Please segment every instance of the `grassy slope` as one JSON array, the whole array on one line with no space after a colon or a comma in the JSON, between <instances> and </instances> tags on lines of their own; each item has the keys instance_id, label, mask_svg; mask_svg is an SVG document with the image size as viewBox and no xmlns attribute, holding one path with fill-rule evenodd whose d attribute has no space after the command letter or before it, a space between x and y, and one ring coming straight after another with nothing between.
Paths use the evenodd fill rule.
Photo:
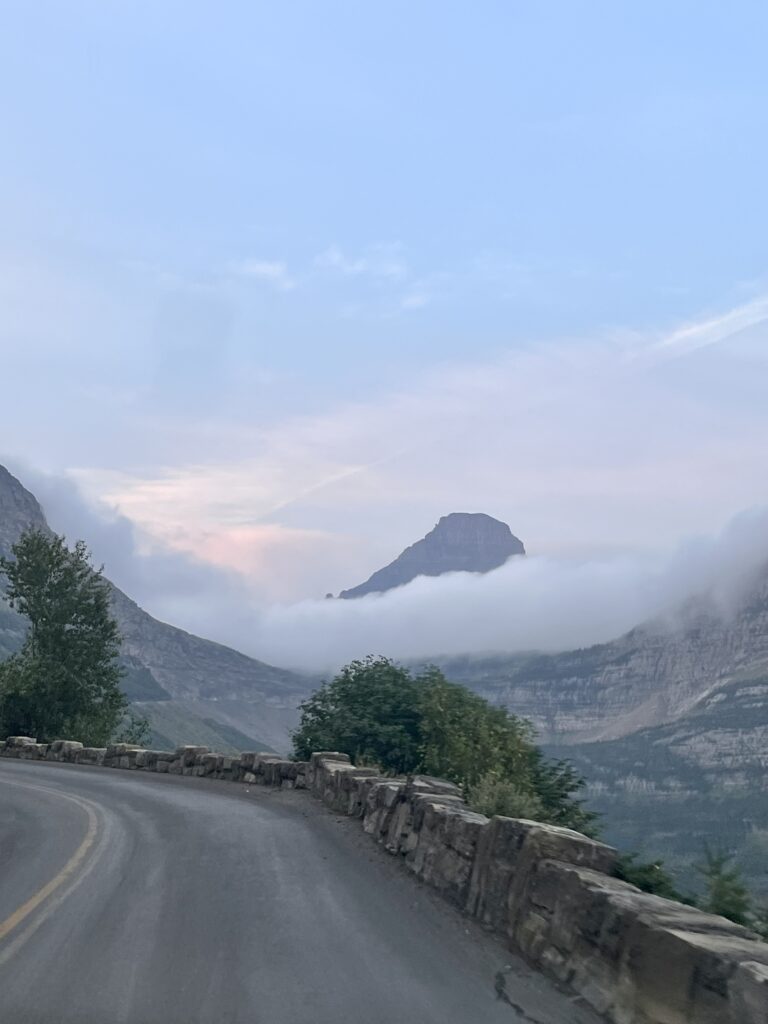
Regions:
<instances>
[{"instance_id":1,"label":"grassy slope","mask_svg":"<svg viewBox=\"0 0 768 1024\"><path fill-rule=\"evenodd\" d=\"M210 718L203 718L191 712L175 700L135 702L134 708L149 719L152 731L151 746L161 749L173 749L179 745L204 745L217 752L230 753L245 750L272 750L268 744L256 737L247 735L230 726Z\"/></svg>"}]
</instances>

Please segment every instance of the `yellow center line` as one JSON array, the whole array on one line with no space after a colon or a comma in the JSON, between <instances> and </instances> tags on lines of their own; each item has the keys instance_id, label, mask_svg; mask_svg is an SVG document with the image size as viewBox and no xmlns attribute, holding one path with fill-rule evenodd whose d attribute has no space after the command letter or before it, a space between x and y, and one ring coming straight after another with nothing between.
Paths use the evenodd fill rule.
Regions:
<instances>
[{"instance_id":1,"label":"yellow center line","mask_svg":"<svg viewBox=\"0 0 768 1024\"><path fill-rule=\"evenodd\" d=\"M88 827L85 836L75 852L60 871L0 924L0 942L4 939L36 910L40 905L69 880L82 864L96 840L98 829L98 818L91 804L77 797L44 787L23 783L19 783L2 780L6 785L15 785L57 796L76 804L88 815Z\"/></svg>"}]
</instances>

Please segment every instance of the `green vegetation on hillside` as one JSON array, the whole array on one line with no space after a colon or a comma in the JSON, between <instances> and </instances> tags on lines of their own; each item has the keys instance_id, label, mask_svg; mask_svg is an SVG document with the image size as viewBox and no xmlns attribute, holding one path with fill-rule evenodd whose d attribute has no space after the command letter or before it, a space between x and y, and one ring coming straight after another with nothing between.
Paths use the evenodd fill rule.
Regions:
<instances>
[{"instance_id":1,"label":"green vegetation on hillside","mask_svg":"<svg viewBox=\"0 0 768 1024\"><path fill-rule=\"evenodd\" d=\"M696 868L705 880L705 896L700 906L706 911L724 916L738 924L749 925L752 917L751 899L738 869L731 864L732 855L722 852L714 852L706 845L704 862Z\"/></svg>"},{"instance_id":2,"label":"green vegetation on hillside","mask_svg":"<svg viewBox=\"0 0 768 1024\"><path fill-rule=\"evenodd\" d=\"M693 899L682 895L678 890L672 877L665 868L661 860L646 862L638 861L638 853L625 853L620 855L615 871L615 876L635 886L643 891L680 902L693 903Z\"/></svg>"},{"instance_id":3,"label":"green vegetation on hillside","mask_svg":"<svg viewBox=\"0 0 768 1024\"><path fill-rule=\"evenodd\" d=\"M158 682L150 670L136 658L129 655L123 655L120 659L121 673L120 688L130 702L171 700L171 696Z\"/></svg>"},{"instance_id":4,"label":"green vegetation on hillside","mask_svg":"<svg viewBox=\"0 0 768 1024\"><path fill-rule=\"evenodd\" d=\"M172 750L179 745L188 744L207 746L214 751L222 753L237 753L247 750L267 751L272 749L269 743L258 737L244 732L212 717L203 717L177 701L163 699L138 702L132 707L148 721L149 733L146 739L146 745L162 750Z\"/></svg>"},{"instance_id":5,"label":"green vegetation on hillside","mask_svg":"<svg viewBox=\"0 0 768 1024\"><path fill-rule=\"evenodd\" d=\"M588 804L600 814L606 841L618 847L638 851L648 861L663 860L684 890L699 891L702 877L694 868L704 846L733 852L735 864L758 900L768 903L768 794L759 736L768 726L768 676L765 671L752 669L718 685L716 691L678 720L638 731L616 739L570 745L544 746L549 755L568 757L587 782Z\"/></svg>"},{"instance_id":6,"label":"green vegetation on hillside","mask_svg":"<svg viewBox=\"0 0 768 1024\"><path fill-rule=\"evenodd\" d=\"M585 809L577 796L584 784L566 761L548 761L533 742L534 734L529 724L457 684L449 682L437 668L429 667L416 675L385 657L372 657L346 665L334 679L325 684L301 705L301 722L293 737L296 756L306 758L313 750L337 750L349 754L353 761L376 764L386 773L430 773L463 785L470 806L496 813L518 814L524 811L541 820L590 832L595 816Z\"/></svg>"},{"instance_id":7,"label":"green vegetation on hillside","mask_svg":"<svg viewBox=\"0 0 768 1024\"><path fill-rule=\"evenodd\" d=\"M127 699L120 689L121 670L118 659L121 638L110 609L108 584L91 564L89 552L82 541L70 551L62 538L36 530L26 531L13 547L13 559L0 558L0 571L9 580L5 598L12 609L18 611L29 623L23 646L0 665L0 734L29 734L44 742L60 738L76 738L87 744L104 745L119 727L123 735L134 739L142 734L141 723L129 715Z\"/></svg>"}]
</instances>

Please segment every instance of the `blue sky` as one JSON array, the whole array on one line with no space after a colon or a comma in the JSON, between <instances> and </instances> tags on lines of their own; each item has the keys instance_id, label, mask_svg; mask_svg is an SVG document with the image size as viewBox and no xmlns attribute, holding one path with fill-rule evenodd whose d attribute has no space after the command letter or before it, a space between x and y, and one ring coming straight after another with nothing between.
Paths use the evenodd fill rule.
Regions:
<instances>
[{"instance_id":1,"label":"blue sky","mask_svg":"<svg viewBox=\"0 0 768 1024\"><path fill-rule=\"evenodd\" d=\"M763 389L768 210L765 202L768 8L762 3L266 3L82 2L9 5L0 42L3 160L0 164L0 295L5 313L0 333L7 386L0 415L4 455L26 467L75 480L88 502L106 502L131 521L144 546L165 545L262 579L267 598L293 599L352 584L449 510L474 504L509 521L531 547L553 552L632 550L715 529L744 507L760 504ZM642 370L626 385L626 353L672 352ZM622 473L645 480L640 508ZM684 493L669 501L683 466L690 476ZM284 590L263 582L277 575L292 581Z\"/></svg>"}]
</instances>

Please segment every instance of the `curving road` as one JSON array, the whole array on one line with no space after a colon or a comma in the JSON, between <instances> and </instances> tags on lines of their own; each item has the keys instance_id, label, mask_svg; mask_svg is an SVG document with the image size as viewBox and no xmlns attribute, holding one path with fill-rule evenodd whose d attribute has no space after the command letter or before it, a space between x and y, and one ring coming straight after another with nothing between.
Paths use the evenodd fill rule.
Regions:
<instances>
[{"instance_id":1,"label":"curving road","mask_svg":"<svg viewBox=\"0 0 768 1024\"><path fill-rule=\"evenodd\" d=\"M275 792L225 783L76 766L0 761L0 1021L34 1024L396 1024L595 1024L596 1018L518 962L492 940L418 884L362 834L357 823L335 817L306 794ZM495 997L495 973L511 964L505 976L510 1003Z\"/></svg>"}]
</instances>

